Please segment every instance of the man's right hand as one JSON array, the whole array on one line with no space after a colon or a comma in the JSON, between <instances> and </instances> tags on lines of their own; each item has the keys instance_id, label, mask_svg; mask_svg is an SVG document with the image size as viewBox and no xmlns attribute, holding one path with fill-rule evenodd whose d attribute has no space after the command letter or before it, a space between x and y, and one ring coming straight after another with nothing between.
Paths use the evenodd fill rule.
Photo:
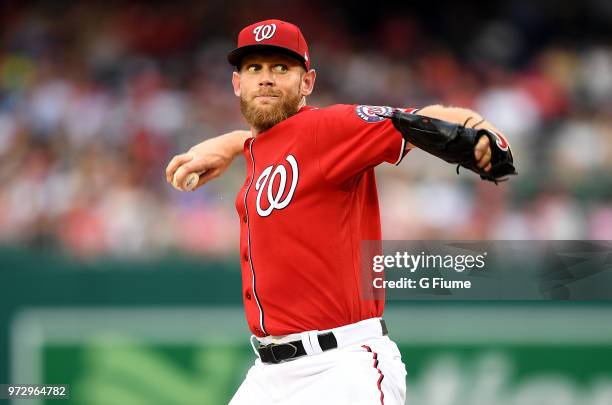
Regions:
<instances>
[{"instance_id":1,"label":"man's right hand","mask_svg":"<svg viewBox=\"0 0 612 405\"><path fill-rule=\"evenodd\" d=\"M182 191L193 191L215 178L219 176L229 167L235 156L242 152L243 147L245 140L251 137L251 131L234 131L229 133L204 141L194 146L186 153L174 156L171 160L166 168L166 180L176 189ZM192 188L188 190L182 187L189 173L201 173L198 183Z\"/></svg>"}]
</instances>

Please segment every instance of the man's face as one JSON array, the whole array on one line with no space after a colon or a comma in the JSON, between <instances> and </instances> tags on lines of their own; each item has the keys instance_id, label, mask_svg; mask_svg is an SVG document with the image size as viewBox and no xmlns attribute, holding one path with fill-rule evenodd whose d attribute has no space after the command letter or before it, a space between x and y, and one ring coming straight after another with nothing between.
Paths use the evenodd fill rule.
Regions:
<instances>
[{"instance_id":1,"label":"man's face","mask_svg":"<svg viewBox=\"0 0 612 405\"><path fill-rule=\"evenodd\" d=\"M303 66L296 59L280 54L252 54L243 58L239 72L234 72L232 79L235 94L240 98L241 111L248 123L258 132L266 130L297 113L302 104L303 98L311 93L315 75L314 70L306 72Z\"/></svg>"}]
</instances>

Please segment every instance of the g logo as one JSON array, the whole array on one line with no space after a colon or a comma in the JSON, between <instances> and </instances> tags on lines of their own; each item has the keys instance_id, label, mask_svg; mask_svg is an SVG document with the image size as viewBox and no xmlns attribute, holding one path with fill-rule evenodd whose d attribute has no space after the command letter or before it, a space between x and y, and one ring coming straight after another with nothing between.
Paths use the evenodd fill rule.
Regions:
<instances>
[{"instance_id":1,"label":"g logo","mask_svg":"<svg viewBox=\"0 0 612 405\"><path fill-rule=\"evenodd\" d=\"M255 39L258 43L266 39L270 39L275 34L276 28L276 24L272 23L273 24L267 24L258 26L253 29L253 33L255 34Z\"/></svg>"},{"instance_id":2,"label":"g logo","mask_svg":"<svg viewBox=\"0 0 612 405\"><path fill-rule=\"evenodd\" d=\"M266 217L270 215L274 209L282 209L289 205L292 198L298 181L299 173L297 162L293 155L288 155L286 158L290 165L292 174L291 185L287 194L285 195L287 180L287 171L284 165L280 163L275 169L273 164L265 168L256 181L255 188L258 192L256 202L257 213L262 217ZM267 197L269 206L263 210L261 204L261 195L267 183ZM279 184L275 194L273 189L275 180L279 175Z\"/></svg>"}]
</instances>

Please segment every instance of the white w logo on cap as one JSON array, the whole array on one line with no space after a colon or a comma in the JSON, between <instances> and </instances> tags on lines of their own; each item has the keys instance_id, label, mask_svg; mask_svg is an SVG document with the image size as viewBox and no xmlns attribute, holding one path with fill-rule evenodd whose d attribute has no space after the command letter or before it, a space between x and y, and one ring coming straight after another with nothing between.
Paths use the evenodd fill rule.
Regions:
<instances>
[{"instance_id":1,"label":"white w logo on cap","mask_svg":"<svg viewBox=\"0 0 612 405\"><path fill-rule=\"evenodd\" d=\"M275 34L276 28L276 24L272 23L273 24L267 24L258 26L253 29L253 33L255 34L255 39L258 43L266 39L270 39Z\"/></svg>"}]
</instances>

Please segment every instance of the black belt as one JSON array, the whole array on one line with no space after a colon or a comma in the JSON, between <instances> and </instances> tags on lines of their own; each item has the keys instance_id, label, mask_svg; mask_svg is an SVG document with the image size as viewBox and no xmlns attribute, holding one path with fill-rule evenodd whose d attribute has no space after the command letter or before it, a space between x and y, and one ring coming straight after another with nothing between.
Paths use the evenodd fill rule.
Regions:
<instances>
[{"instance_id":1,"label":"black belt","mask_svg":"<svg viewBox=\"0 0 612 405\"><path fill-rule=\"evenodd\" d=\"M301 340L297 340L291 342L279 344L260 345L257 350L260 358L263 363L270 363L277 364L281 362L303 356L307 354ZM322 351L333 349L338 347L336 338L332 332L327 332L318 335L317 338ZM388 332L385 321L381 319L382 336L386 336Z\"/></svg>"}]
</instances>

